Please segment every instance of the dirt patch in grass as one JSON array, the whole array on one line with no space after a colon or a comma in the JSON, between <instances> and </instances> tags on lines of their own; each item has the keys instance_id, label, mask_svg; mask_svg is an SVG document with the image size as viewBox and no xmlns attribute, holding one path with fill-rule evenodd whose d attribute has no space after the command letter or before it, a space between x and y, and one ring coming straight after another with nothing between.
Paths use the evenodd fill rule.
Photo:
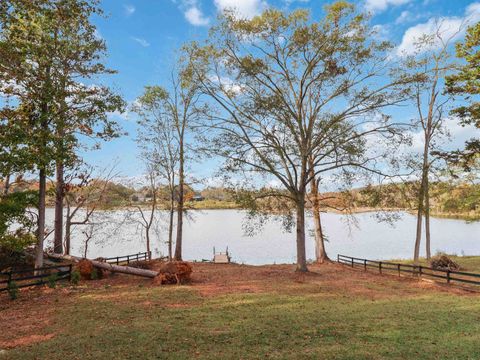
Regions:
<instances>
[{"instance_id":1,"label":"dirt patch in grass","mask_svg":"<svg viewBox=\"0 0 480 360\"><path fill-rule=\"evenodd\" d=\"M25 346L50 339L56 335L48 332L48 327L55 323L54 313L56 308L70 303L70 293L64 289L57 289L37 288L20 291L19 299L11 301L5 293L0 296L0 324L2 324L2 330L0 333L0 348L6 348L8 349L20 346Z\"/></svg>"},{"instance_id":2,"label":"dirt patch in grass","mask_svg":"<svg viewBox=\"0 0 480 360\"><path fill-rule=\"evenodd\" d=\"M342 293L374 299L414 295L424 291L432 291L449 292L461 295L472 295L472 292L458 287L448 286L432 282L428 282L409 277L397 277L393 275L383 275L372 272L365 272L334 263L327 263L320 265L314 264L309 267L310 272L304 274L295 272L295 265L279 265L251 266L231 264L219 264L195 263L191 287L198 289L203 296L215 296L234 293L254 293L270 291L285 292L316 293Z\"/></svg>"},{"instance_id":3,"label":"dirt patch in grass","mask_svg":"<svg viewBox=\"0 0 480 360\"><path fill-rule=\"evenodd\" d=\"M36 343L49 340L53 338L56 334L48 334L44 335L30 335L13 339L14 340L6 342L4 341L0 341L0 348L10 349L13 348L23 346L27 346Z\"/></svg>"}]
</instances>

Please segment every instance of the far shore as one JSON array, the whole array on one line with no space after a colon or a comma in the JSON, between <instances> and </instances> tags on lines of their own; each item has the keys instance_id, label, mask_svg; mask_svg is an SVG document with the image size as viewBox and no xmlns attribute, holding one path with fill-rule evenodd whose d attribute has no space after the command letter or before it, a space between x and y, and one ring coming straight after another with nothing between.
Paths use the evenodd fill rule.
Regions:
<instances>
[{"instance_id":1,"label":"far shore","mask_svg":"<svg viewBox=\"0 0 480 360\"><path fill-rule=\"evenodd\" d=\"M232 201L207 200L186 203L186 210L246 210ZM384 208L362 207L346 210L338 210L330 208L322 208L321 213L350 214L356 214L376 212L406 212L412 215L416 215L416 211L411 209L399 208ZM435 218L450 219L470 221L480 221L480 213L476 212L462 213L453 213L432 211L430 216ZM148 203L138 203L131 206L125 206L125 205L110 207L105 207L99 208L99 210L106 211L132 209L130 208L140 207L148 211L149 205ZM167 210L166 208L159 206L160 210ZM48 208L53 208L53 205L49 205Z\"/></svg>"}]
</instances>

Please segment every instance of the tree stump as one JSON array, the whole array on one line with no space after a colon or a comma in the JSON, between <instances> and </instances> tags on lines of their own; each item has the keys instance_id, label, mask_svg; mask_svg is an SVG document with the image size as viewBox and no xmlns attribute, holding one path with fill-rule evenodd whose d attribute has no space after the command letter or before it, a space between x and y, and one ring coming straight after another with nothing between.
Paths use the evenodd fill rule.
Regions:
<instances>
[{"instance_id":1,"label":"tree stump","mask_svg":"<svg viewBox=\"0 0 480 360\"><path fill-rule=\"evenodd\" d=\"M191 265L188 262L178 261L163 263L158 270L160 274L154 279L154 283L159 285L168 284L181 284L190 281L191 274L193 270Z\"/></svg>"}]
</instances>

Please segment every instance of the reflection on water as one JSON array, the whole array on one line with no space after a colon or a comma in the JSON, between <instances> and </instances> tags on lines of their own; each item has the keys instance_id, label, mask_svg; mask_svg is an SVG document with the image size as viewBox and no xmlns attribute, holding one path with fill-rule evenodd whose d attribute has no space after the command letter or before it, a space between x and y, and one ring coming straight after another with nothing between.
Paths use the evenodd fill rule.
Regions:
<instances>
[{"instance_id":1,"label":"reflection on water","mask_svg":"<svg viewBox=\"0 0 480 360\"><path fill-rule=\"evenodd\" d=\"M259 233L251 237L244 236L242 225L245 212L237 210L205 210L191 212L184 226L184 259L191 260L212 259L214 246L218 252L228 248L235 262L252 264L295 263L295 232L289 233L283 230L280 223L275 221L268 222ZM354 214L355 225L347 222L345 216L338 214L328 213L321 216L328 241L326 247L329 257L335 257L338 253L352 256L376 259L411 258L413 253L413 247L415 232L415 217L409 214L403 214L393 227L383 222L379 223L372 213ZM126 211L117 210L109 212L99 212L95 219L96 233L88 247L88 257L93 258L101 256L105 257L122 255L146 251L142 228L135 220L139 219L136 213L126 215ZM468 222L461 220L431 218L432 252L440 251L461 255L480 255L480 222ZM155 255L166 254L167 248L165 243L167 238L166 227L167 213L161 213L152 232L152 248ZM72 255L83 255L84 227L76 227L72 237ZM314 247L313 238L309 236L307 242L307 258L314 259ZM47 209L47 223L53 224L53 209ZM308 219L308 228L312 229L312 220ZM307 231L307 235L312 235L311 231Z\"/></svg>"}]
</instances>

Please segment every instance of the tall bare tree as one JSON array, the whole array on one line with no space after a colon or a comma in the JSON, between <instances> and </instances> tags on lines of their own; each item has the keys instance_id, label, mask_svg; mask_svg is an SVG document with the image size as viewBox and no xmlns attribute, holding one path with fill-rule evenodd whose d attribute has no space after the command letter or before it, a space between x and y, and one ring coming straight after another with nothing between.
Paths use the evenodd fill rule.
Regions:
<instances>
[{"instance_id":1,"label":"tall bare tree","mask_svg":"<svg viewBox=\"0 0 480 360\"><path fill-rule=\"evenodd\" d=\"M148 163L147 166L147 173L146 175L148 183L147 187L151 195L151 200L147 209L146 209L141 205L136 205L135 207L140 214L140 218L139 222L143 229L145 234L146 248L149 260L151 257L151 229L154 224L157 207L158 203L159 185L157 178L157 171L152 163ZM170 244L170 238L169 241Z\"/></svg>"},{"instance_id":2,"label":"tall bare tree","mask_svg":"<svg viewBox=\"0 0 480 360\"><path fill-rule=\"evenodd\" d=\"M178 183L177 206L176 236L174 258L176 260L182 260L183 228L183 223L185 207L185 200L186 178L185 173L186 167L186 163L189 157L189 152L193 151L193 144L187 142L187 133L198 120L202 113L200 109L201 92L198 84L192 80L190 69L187 68L188 60L182 59L180 68L177 74L173 73L171 79L172 90L169 96L166 100L166 108L173 120L173 124L177 134L178 148L179 152L178 163Z\"/></svg>"},{"instance_id":3,"label":"tall bare tree","mask_svg":"<svg viewBox=\"0 0 480 360\"><path fill-rule=\"evenodd\" d=\"M66 175L64 179L64 199L66 211L65 216L65 226L63 250L66 255L70 255L71 251L71 239L74 228L79 227L86 227L92 224L92 219L94 215L104 204L112 179L117 175L114 171L114 167L108 170L103 170L99 173L95 174L95 168L83 165L78 165L75 171L70 170ZM91 226L91 231L95 230L95 226Z\"/></svg>"},{"instance_id":4,"label":"tall bare tree","mask_svg":"<svg viewBox=\"0 0 480 360\"><path fill-rule=\"evenodd\" d=\"M214 136L210 151L225 158L225 169L238 174L257 174L278 181L284 190L275 195L286 197L295 204L296 224L297 271L307 271L305 244L305 205L309 184L316 176L337 169L353 167L375 171L384 153L380 147L375 154L367 151L366 144L375 137L380 142L395 137L397 129L389 117L380 115L381 108L402 102L408 94L408 77L396 77L394 64L388 52L392 47L387 43L378 41L365 16L356 12L353 5L341 1L325 7L326 15L319 21L312 21L307 10L297 10L287 14L273 8L250 20L238 18L233 12L226 12L218 24L211 29L211 36L203 44L193 43L187 48L195 81L218 106L216 113L209 118L208 126Z\"/></svg>"},{"instance_id":5,"label":"tall bare tree","mask_svg":"<svg viewBox=\"0 0 480 360\"><path fill-rule=\"evenodd\" d=\"M156 86L146 87L144 92L133 105L132 110L138 114L139 118L138 122L139 128L137 135L137 142L142 152L141 156L149 168L156 172L160 182L166 184L167 194L168 192L167 208L169 212L168 237L168 251L170 261L173 257L173 238L175 205L177 200L176 193L177 186L176 182L179 163L179 143L173 117L171 115L166 103L169 94L163 88Z\"/></svg>"},{"instance_id":6,"label":"tall bare tree","mask_svg":"<svg viewBox=\"0 0 480 360\"><path fill-rule=\"evenodd\" d=\"M418 262L420 254L420 248L422 236L422 222L425 217L425 237L426 254L427 260L431 258L430 204L430 178L435 172L435 163L440 159L436 156L432 156L432 153L438 152L441 144L441 139L446 135L444 126L448 116L448 108L453 98L443 92L444 86L443 79L453 71L456 65L452 59L452 51L451 47L453 39L457 36L460 29L447 37L444 34L443 24L440 20L436 25L435 32L431 34L426 34L417 40L415 53L406 58L406 70L411 72L415 78L413 89L415 106L417 115L413 124L421 132L423 142L420 162L416 161L414 166L420 170L420 180L417 195L417 217L414 253L414 261Z\"/></svg>"}]
</instances>

